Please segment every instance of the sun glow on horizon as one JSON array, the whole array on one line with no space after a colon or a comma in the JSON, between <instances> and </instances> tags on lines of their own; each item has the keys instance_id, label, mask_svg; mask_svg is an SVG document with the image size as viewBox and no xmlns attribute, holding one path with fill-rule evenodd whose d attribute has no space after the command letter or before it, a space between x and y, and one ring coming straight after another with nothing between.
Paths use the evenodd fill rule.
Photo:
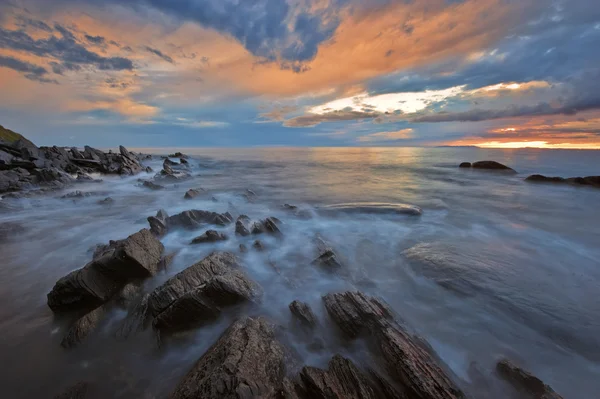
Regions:
<instances>
[{"instance_id":1,"label":"sun glow on horizon","mask_svg":"<svg viewBox=\"0 0 600 399\"><path fill-rule=\"evenodd\" d=\"M502 148L507 149L530 148L553 149L600 149L600 143L550 143L546 141L529 141L509 142L489 141L487 142L477 143L471 144L477 147L484 148Z\"/></svg>"}]
</instances>

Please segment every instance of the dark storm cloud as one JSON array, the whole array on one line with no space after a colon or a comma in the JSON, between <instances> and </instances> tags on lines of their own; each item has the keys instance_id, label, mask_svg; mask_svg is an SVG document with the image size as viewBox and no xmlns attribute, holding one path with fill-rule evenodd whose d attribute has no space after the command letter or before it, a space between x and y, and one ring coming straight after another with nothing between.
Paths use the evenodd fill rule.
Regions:
<instances>
[{"instance_id":1,"label":"dark storm cloud","mask_svg":"<svg viewBox=\"0 0 600 399\"><path fill-rule=\"evenodd\" d=\"M4 67L23 73L27 79L44 83L59 83L55 80L49 79L45 77L48 72L45 68L11 57L1 56L0 54L0 67Z\"/></svg>"},{"instance_id":2,"label":"dark storm cloud","mask_svg":"<svg viewBox=\"0 0 600 399\"><path fill-rule=\"evenodd\" d=\"M152 48L148 46L145 47L146 51L147 51L153 54L172 64L175 64L175 62L173 59L173 58L157 49Z\"/></svg>"},{"instance_id":3,"label":"dark storm cloud","mask_svg":"<svg viewBox=\"0 0 600 399\"><path fill-rule=\"evenodd\" d=\"M54 35L44 39L34 39L28 34L21 30L8 30L0 27L0 48L26 52L41 57L51 57L55 58L65 65L75 64L76 65L88 65L93 66L101 70L132 70L134 66L131 60L121 57L104 57L88 50L83 44L79 43L73 34L66 28L57 24L54 29L61 34L60 38Z\"/></svg>"}]
</instances>

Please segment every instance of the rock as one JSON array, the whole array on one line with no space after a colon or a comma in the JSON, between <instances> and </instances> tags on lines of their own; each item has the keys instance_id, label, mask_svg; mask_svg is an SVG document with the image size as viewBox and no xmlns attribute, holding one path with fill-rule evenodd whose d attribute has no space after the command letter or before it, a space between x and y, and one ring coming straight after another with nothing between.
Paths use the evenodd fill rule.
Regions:
<instances>
[{"instance_id":1,"label":"rock","mask_svg":"<svg viewBox=\"0 0 600 399\"><path fill-rule=\"evenodd\" d=\"M122 339L126 339L133 335L146 329L150 325L152 318L148 303L149 301L149 294L145 294L138 304L131 310L122 323L116 333L117 338Z\"/></svg>"},{"instance_id":2,"label":"rock","mask_svg":"<svg viewBox=\"0 0 600 399\"><path fill-rule=\"evenodd\" d=\"M250 230L252 227L250 218L246 215L240 215L237 220L236 222L236 226L235 231L237 235L246 236L250 235Z\"/></svg>"},{"instance_id":3,"label":"rock","mask_svg":"<svg viewBox=\"0 0 600 399\"><path fill-rule=\"evenodd\" d=\"M289 304L289 308L293 316L303 325L310 328L313 328L317 326L318 322L316 317L308 304L296 300Z\"/></svg>"},{"instance_id":4,"label":"rock","mask_svg":"<svg viewBox=\"0 0 600 399\"><path fill-rule=\"evenodd\" d=\"M64 195L60 198L65 199L79 199L87 197L92 196L92 193L87 192L83 192L78 190Z\"/></svg>"},{"instance_id":5,"label":"rock","mask_svg":"<svg viewBox=\"0 0 600 399\"><path fill-rule=\"evenodd\" d=\"M215 344L203 355L182 380L170 397L171 399L196 398L210 399L225 398L278 398L281 393L289 390L284 387L286 371L284 360L284 348L275 338L275 327L262 318L251 318L247 317L234 323L226 330Z\"/></svg>"},{"instance_id":6,"label":"rock","mask_svg":"<svg viewBox=\"0 0 600 399\"><path fill-rule=\"evenodd\" d=\"M183 165L189 165L189 163L186 158L180 158L180 163Z\"/></svg>"},{"instance_id":7,"label":"rock","mask_svg":"<svg viewBox=\"0 0 600 399\"><path fill-rule=\"evenodd\" d=\"M103 304L116 294L126 284L131 281L156 275L164 247L148 229L143 229L123 240L111 242L108 246L101 247L96 251L94 259L81 269L72 272L59 280L48 295L48 305L54 312L82 307L94 307Z\"/></svg>"},{"instance_id":8,"label":"rock","mask_svg":"<svg viewBox=\"0 0 600 399\"><path fill-rule=\"evenodd\" d=\"M472 166L473 165L469 162L462 162L459 166L459 168L471 168Z\"/></svg>"},{"instance_id":9,"label":"rock","mask_svg":"<svg viewBox=\"0 0 600 399\"><path fill-rule=\"evenodd\" d=\"M143 181L143 187L153 190L163 190L165 187L161 185L154 183L150 181Z\"/></svg>"},{"instance_id":10,"label":"rock","mask_svg":"<svg viewBox=\"0 0 600 399\"><path fill-rule=\"evenodd\" d=\"M186 159L189 158L188 155L184 154L180 152L176 152L176 153L167 155L170 158L182 158Z\"/></svg>"},{"instance_id":11,"label":"rock","mask_svg":"<svg viewBox=\"0 0 600 399\"><path fill-rule=\"evenodd\" d=\"M105 314L105 310L103 306L99 306L76 321L71 327L61 342L61 346L65 348L72 348L80 343L91 333L98 327Z\"/></svg>"},{"instance_id":12,"label":"rock","mask_svg":"<svg viewBox=\"0 0 600 399\"><path fill-rule=\"evenodd\" d=\"M395 204L387 203L373 203L365 202L363 203L345 203L325 206L318 208L319 213L323 213L327 214L332 213L347 213L354 214L352 213L373 214L392 214L405 215L420 216L422 213L422 209L416 206L406 204L394 203Z\"/></svg>"},{"instance_id":13,"label":"rock","mask_svg":"<svg viewBox=\"0 0 600 399\"><path fill-rule=\"evenodd\" d=\"M124 146L120 145L119 147L119 151L122 156L132 159L136 159L135 158Z\"/></svg>"},{"instance_id":14,"label":"rock","mask_svg":"<svg viewBox=\"0 0 600 399\"><path fill-rule=\"evenodd\" d=\"M204 224L210 224L224 226L232 223L233 219L231 215L228 212L221 214L213 212L200 210L189 210L172 216L167 219L167 225L169 229L173 228L196 229L200 227Z\"/></svg>"},{"instance_id":15,"label":"rock","mask_svg":"<svg viewBox=\"0 0 600 399\"><path fill-rule=\"evenodd\" d=\"M149 166L148 165L145 169L146 174L147 173L151 173L155 171Z\"/></svg>"},{"instance_id":16,"label":"rock","mask_svg":"<svg viewBox=\"0 0 600 399\"><path fill-rule=\"evenodd\" d=\"M191 199L195 198L199 196L203 193L204 190L202 189L191 189L187 191L184 196L184 199Z\"/></svg>"},{"instance_id":17,"label":"rock","mask_svg":"<svg viewBox=\"0 0 600 399\"><path fill-rule=\"evenodd\" d=\"M140 284L134 283L128 283L122 288L115 298L115 302L120 306L126 308L142 293L142 288Z\"/></svg>"},{"instance_id":18,"label":"rock","mask_svg":"<svg viewBox=\"0 0 600 399\"><path fill-rule=\"evenodd\" d=\"M315 245L317 249L318 257L311 264L319 266L327 271L336 272L342 269L343 267L332 247L319 235L317 235L314 240Z\"/></svg>"},{"instance_id":19,"label":"rock","mask_svg":"<svg viewBox=\"0 0 600 399\"><path fill-rule=\"evenodd\" d=\"M163 168L169 167L172 168L174 166L179 166L180 164L176 162L172 161L168 158L166 158L163 163Z\"/></svg>"},{"instance_id":20,"label":"rock","mask_svg":"<svg viewBox=\"0 0 600 399\"><path fill-rule=\"evenodd\" d=\"M493 170L504 171L512 173L517 173L515 170L507 166L502 164L495 161L479 161L472 164L472 168L476 169Z\"/></svg>"},{"instance_id":21,"label":"rock","mask_svg":"<svg viewBox=\"0 0 600 399\"><path fill-rule=\"evenodd\" d=\"M528 177L525 180L529 182L542 183L568 184L573 185L591 186L592 187L600 188L600 176L575 177L571 178L553 177L549 177L542 175L536 174Z\"/></svg>"},{"instance_id":22,"label":"rock","mask_svg":"<svg viewBox=\"0 0 600 399\"><path fill-rule=\"evenodd\" d=\"M558 394L549 386L539 379L528 372L518 367L508 360L504 359L497 363L496 369L499 375L514 386L518 390L526 394L533 399L562 399L562 397Z\"/></svg>"},{"instance_id":23,"label":"rock","mask_svg":"<svg viewBox=\"0 0 600 399\"><path fill-rule=\"evenodd\" d=\"M204 234L195 238L191 241L191 244L214 243L215 242L221 241L225 241L228 239L227 235L218 232L214 230L207 230Z\"/></svg>"},{"instance_id":24,"label":"rock","mask_svg":"<svg viewBox=\"0 0 600 399\"><path fill-rule=\"evenodd\" d=\"M397 392L392 388L387 391L382 389L377 379L372 378L364 373L350 360L339 355L335 355L331 360L327 371L312 367L304 367L300 373L302 396L306 398L323 399L355 399L404 398L404 396Z\"/></svg>"},{"instance_id":25,"label":"rock","mask_svg":"<svg viewBox=\"0 0 600 399\"><path fill-rule=\"evenodd\" d=\"M260 240L255 240L252 246L253 246L254 249L260 252L264 251L265 248Z\"/></svg>"},{"instance_id":26,"label":"rock","mask_svg":"<svg viewBox=\"0 0 600 399\"><path fill-rule=\"evenodd\" d=\"M246 253L248 252L248 248L244 244L240 244L239 247L240 252L242 253Z\"/></svg>"},{"instance_id":27,"label":"rock","mask_svg":"<svg viewBox=\"0 0 600 399\"><path fill-rule=\"evenodd\" d=\"M179 252L173 252L163 257L159 263L158 268L161 271L168 270L168 269L174 260L178 253Z\"/></svg>"},{"instance_id":28,"label":"rock","mask_svg":"<svg viewBox=\"0 0 600 399\"><path fill-rule=\"evenodd\" d=\"M109 197L106 198L102 200L99 200L97 203L100 205L111 205L115 202L113 198Z\"/></svg>"},{"instance_id":29,"label":"rock","mask_svg":"<svg viewBox=\"0 0 600 399\"><path fill-rule=\"evenodd\" d=\"M54 396L54 399L83 399L87 398L87 396L89 389L89 384L86 382L80 382L70 387L58 395Z\"/></svg>"},{"instance_id":30,"label":"rock","mask_svg":"<svg viewBox=\"0 0 600 399\"><path fill-rule=\"evenodd\" d=\"M323 298L327 312L345 335L351 339L366 335L372 342L373 354L384 368L403 388L408 397L428 399L446 399L464 398L464 395L445 373L430 352L425 349L426 344L421 339L411 335L395 322L394 318L389 308L379 300L359 292L343 292L345 293L328 294Z\"/></svg>"},{"instance_id":31,"label":"rock","mask_svg":"<svg viewBox=\"0 0 600 399\"><path fill-rule=\"evenodd\" d=\"M150 230L155 236L159 237L163 237L168 231L168 219L169 217L166 211L161 209L157 212L156 216L151 216L147 219L150 225Z\"/></svg>"},{"instance_id":32,"label":"rock","mask_svg":"<svg viewBox=\"0 0 600 399\"><path fill-rule=\"evenodd\" d=\"M213 319L220 313L222 307L253 300L261 294L261 288L255 283L247 278L241 270L237 259L232 253L215 252L207 257L176 275L152 292L149 299L150 308L155 318L154 323L155 328L167 330L177 330L191 327Z\"/></svg>"},{"instance_id":33,"label":"rock","mask_svg":"<svg viewBox=\"0 0 600 399\"><path fill-rule=\"evenodd\" d=\"M295 211L299 208L298 207L293 205L287 204L287 203L282 205L282 209L286 210Z\"/></svg>"}]
</instances>

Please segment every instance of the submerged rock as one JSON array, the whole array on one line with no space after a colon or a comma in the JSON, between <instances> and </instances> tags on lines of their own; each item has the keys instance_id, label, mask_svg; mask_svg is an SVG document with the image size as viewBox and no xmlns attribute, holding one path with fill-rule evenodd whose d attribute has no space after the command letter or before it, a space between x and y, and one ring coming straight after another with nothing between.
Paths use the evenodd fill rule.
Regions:
<instances>
[{"instance_id":1,"label":"submerged rock","mask_svg":"<svg viewBox=\"0 0 600 399\"><path fill-rule=\"evenodd\" d=\"M252 227L252 223L250 218L246 215L241 215L236 219L236 224L235 231L237 235L246 236L250 235L250 231Z\"/></svg>"},{"instance_id":2,"label":"submerged rock","mask_svg":"<svg viewBox=\"0 0 600 399\"><path fill-rule=\"evenodd\" d=\"M97 201L98 204L101 205L111 205L115 202L113 198L110 197L106 197L105 199Z\"/></svg>"},{"instance_id":3,"label":"submerged rock","mask_svg":"<svg viewBox=\"0 0 600 399\"><path fill-rule=\"evenodd\" d=\"M600 188L600 176L575 177L571 178L553 177L549 177L542 175L537 174L527 177L525 180L529 182L542 183L546 183L565 184L587 186L593 187Z\"/></svg>"},{"instance_id":4,"label":"submerged rock","mask_svg":"<svg viewBox=\"0 0 600 399\"><path fill-rule=\"evenodd\" d=\"M472 163L472 164L468 162L464 162L459 165L460 168L469 168L485 170L492 170L508 172L513 173L517 173L514 169L495 161L491 161L485 160L487 161L479 161Z\"/></svg>"},{"instance_id":5,"label":"submerged rock","mask_svg":"<svg viewBox=\"0 0 600 399\"><path fill-rule=\"evenodd\" d=\"M342 263L338 259L338 257L331 246L320 235L316 235L314 239L314 243L317 249L318 257L311 264L319 266L327 271L336 272L342 269L343 267Z\"/></svg>"},{"instance_id":6,"label":"submerged rock","mask_svg":"<svg viewBox=\"0 0 600 399\"><path fill-rule=\"evenodd\" d=\"M264 250L265 249L264 246L260 240L255 240L252 246L255 250L259 251L259 252Z\"/></svg>"},{"instance_id":7,"label":"submerged rock","mask_svg":"<svg viewBox=\"0 0 600 399\"><path fill-rule=\"evenodd\" d=\"M459 166L459 168L471 168L472 166L473 165L469 162L462 162Z\"/></svg>"},{"instance_id":8,"label":"submerged rock","mask_svg":"<svg viewBox=\"0 0 600 399\"><path fill-rule=\"evenodd\" d=\"M343 204L338 204L321 207L317 210L321 213L353 213L376 214L398 214L418 216L422 214L421 208L411 205L395 203L394 204L388 203L345 203Z\"/></svg>"},{"instance_id":9,"label":"submerged rock","mask_svg":"<svg viewBox=\"0 0 600 399\"><path fill-rule=\"evenodd\" d=\"M279 227L281 221L274 217L269 217L264 220L260 221L254 221L250 219L247 215L240 215L236 222L236 235L247 236L251 234L261 234L265 233L274 234L281 234Z\"/></svg>"},{"instance_id":10,"label":"submerged rock","mask_svg":"<svg viewBox=\"0 0 600 399\"><path fill-rule=\"evenodd\" d=\"M67 333L61 342L61 346L65 348L72 348L80 343L91 333L98 327L105 314L104 306L99 306L76 321L69 329Z\"/></svg>"},{"instance_id":11,"label":"submerged rock","mask_svg":"<svg viewBox=\"0 0 600 399\"><path fill-rule=\"evenodd\" d=\"M316 317L308 304L296 300L289 304L289 308L293 316L302 324L307 327L312 328L317 326L318 322Z\"/></svg>"},{"instance_id":12,"label":"submerged rock","mask_svg":"<svg viewBox=\"0 0 600 399\"><path fill-rule=\"evenodd\" d=\"M87 197L92 196L92 193L88 192L83 192L78 190L78 191L71 192L60 197L63 199L79 199Z\"/></svg>"},{"instance_id":13,"label":"submerged rock","mask_svg":"<svg viewBox=\"0 0 600 399\"><path fill-rule=\"evenodd\" d=\"M120 339L127 339L131 336L146 329L150 324L152 320L152 317L149 306L149 294L145 294L141 299L139 303L131 310L123 321L116 333L116 337Z\"/></svg>"},{"instance_id":14,"label":"submerged rock","mask_svg":"<svg viewBox=\"0 0 600 399\"><path fill-rule=\"evenodd\" d=\"M394 378L396 383L401 384L404 392L410 397L433 399L449 399L464 398L463 394L442 369L429 351L425 350L426 344L421 339L411 335L395 322L393 315L389 308L379 300L359 292L342 292L344 293L328 294L323 298L327 312L333 320L347 337L352 339L364 335L372 341L374 350L373 354L377 357L379 364Z\"/></svg>"},{"instance_id":15,"label":"submerged rock","mask_svg":"<svg viewBox=\"0 0 600 399\"><path fill-rule=\"evenodd\" d=\"M284 387L286 371L284 360L284 348L275 338L275 327L262 318L251 318L247 317L234 323L226 330L215 344L203 355L182 380L170 397L171 399L198 398L208 399L227 398L278 398L281 392L286 391Z\"/></svg>"},{"instance_id":16,"label":"submerged rock","mask_svg":"<svg viewBox=\"0 0 600 399\"><path fill-rule=\"evenodd\" d=\"M152 292L149 299L150 308L155 318L154 325L157 329L174 330L189 328L215 318L221 312L221 308L243 302L257 299L262 292L261 288L251 280L241 271L238 259L233 254L224 252L216 252L174 276Z\"/></svg>"},{"instance_id":17,"label":"submerged rock","mask_svg":"<svg viewBox=\"0 0 600 399\"><path fill-rule=\"evenodd\" d=\"M539 379L530 373L518 367L508 360L504 359L497 363L496 369L499 375L510 383L519 391L527 395L532 399L562 399L562 397L558 394L549 386Z\"/></svg>"},{"instance_id":18,"label":"submerged rock","mask_svg":"<svg viewBox=\"0 0 600 399\"><path fill-rule=\"evenodd\" d=\"M191 189L187 191L184 196L184 199L192 199L197 197L203 194L204 190L202 189Z\"/></svg>"},{"instance_id":19,"label":"submerged rock","mask_svg":"<svg viewBox=\"0 0 600 399\"><path fill-rule=\"evenodd\" d=\"M233 218L229 212L221 214L214 212L199 210L188 210L172 216L167 219L167 225L169 229L174 228L181 228L193 230L198 228L205 224L210 224L222 226L225 226L233 222Z\"/></svg>"},{"instance_id":20,"label":"submerged rock","mask_svg":"<svg viewBox=\"0 0 600 399\"><path fill-rule=\"evenodd\" d=\"M166 187L163 186L150 181L146 181L148 180L142 182L143 187L147 188L151 190L162 190Z\"/></svg>"},{"instance_id":21,"label":"submerged rock","mask_svg":"<svg viewBox=\"0 0 600 399\"><path fill-rule=\"evenodd\" d=\"M214 243L220 241L225 241L228 239L227 235L218 232L214 230L207 230L204 234L195 238L191 241L191 244Z\"/></svg>"},{"instance_id":22,"label":"submerged rock","mask_svg":"<svg viewBox=\"0 0 600 399\"><path fill-rule=\"evenodd\" d=\"M117 241L112 241L109 245L100 247L96 252L93 260L84 267L70 273L58 281L48 295L48 306L54 311L68 310L72 308L99 306L115 295L124 285L133 280L152 276L156 274L164 247L149 230L143 229L123 240Z\"/></svg>"}]
</instances>

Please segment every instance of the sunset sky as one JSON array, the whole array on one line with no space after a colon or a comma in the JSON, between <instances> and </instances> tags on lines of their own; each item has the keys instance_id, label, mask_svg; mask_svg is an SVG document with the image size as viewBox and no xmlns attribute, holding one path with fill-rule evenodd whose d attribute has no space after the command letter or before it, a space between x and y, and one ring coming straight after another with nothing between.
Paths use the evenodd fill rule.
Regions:
<instances>
[{"instance_id":1,"label":"sunset sky","mask_svg":"<svg viewBox=\"0 0 600 399\"><path fill-rule=\"evenodd\" d=\"M168 146L408 146L475 145L489 147L600 148L600 4L595 0L107 0L0 0L0 124L27 136L38 144L151 147Z\"/></svg>"}]
</instances>

